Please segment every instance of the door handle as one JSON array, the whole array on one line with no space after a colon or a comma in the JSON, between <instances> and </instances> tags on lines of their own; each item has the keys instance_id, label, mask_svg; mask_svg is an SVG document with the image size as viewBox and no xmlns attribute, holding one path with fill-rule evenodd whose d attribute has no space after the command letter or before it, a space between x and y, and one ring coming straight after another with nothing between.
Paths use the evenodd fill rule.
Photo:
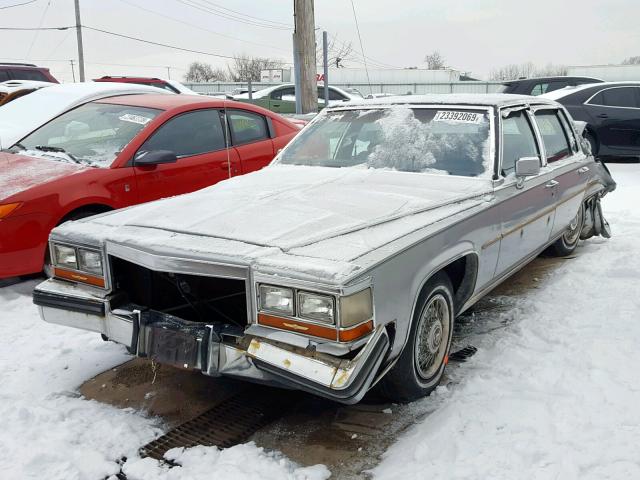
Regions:
<instances>
[{"instance_id":1,"label":"door handle","mask_svg":"<svg viewBox=\"0 0 640 480\"><path fill-rule=\"evenodd\" d=\"M600 118L604 119L609 118L608 114L604 113L600 113L602 114L598 114L597 117Z\"/></svg>"},{"instance_id":2,"label":"door handle","mask_svg":"<svg viewBox=\"0 0 640 480\"><path fill-rule=\"evenodd\" d=\"M276 103L272 104L272 107L276 108L281 106L279 105L281 104L274 104Z\"/></svg>"},{"instance_id":3,"label":"door handle","mask_svg":"<svg viewBox=\"0 0 640 480\"><path fill-rule=\"evenodd\" d=\"M543 186L546 188L552 188L558 185L559 183L558 181L552 180Z\"/></svg>"},{"instance_id":4,"label":"door handle","mask_svg":"<svg viewBox=\"0 0 640 480\"><path fill-rule=\"evenodd\" d=\"M578 174L583 174L588 172L589 171L589 167L585 166L577 170Z\"/></svg>"},{"instance_id":5,"label":"door handle","mask_svg":"<svg viewBox=\"0 0 640 480\"><path fill-rule=\"evenodd\" d=\"M230 165L231 164L227 161L225 161L220 164L220 169L227 170L229 169Z\"/></svg>"}]
</instances>

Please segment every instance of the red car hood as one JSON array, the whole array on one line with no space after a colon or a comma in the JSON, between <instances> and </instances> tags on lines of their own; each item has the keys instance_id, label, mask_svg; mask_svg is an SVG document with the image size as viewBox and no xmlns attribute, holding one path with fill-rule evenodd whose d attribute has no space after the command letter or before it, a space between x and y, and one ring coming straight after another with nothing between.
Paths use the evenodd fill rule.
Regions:
<instances>
[{"instance_id":1,"label":"red car hood","mask_svg":"<svg viewBox=\"0 0 640 480\"><path fill-rule=\"evenodd\" d=\"M37 158L7 153L0 153L0 202L9 198L32 187L55 180L61 177L70 175L86 169L87 167L44 158Z\"/></svg>"}]
</instances>

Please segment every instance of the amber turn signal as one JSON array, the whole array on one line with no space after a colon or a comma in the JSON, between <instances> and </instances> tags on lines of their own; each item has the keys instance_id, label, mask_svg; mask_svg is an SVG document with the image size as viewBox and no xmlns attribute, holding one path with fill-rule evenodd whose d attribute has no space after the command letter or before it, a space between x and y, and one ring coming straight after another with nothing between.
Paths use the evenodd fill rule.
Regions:
<instances>
[{"instance_id":1,"label":"amber turn signal","mask_svg":"<svg viewBox=\"0 0 640 480\"><path fill-rule=\"evenodd\" d=\"M20 202L15 202L17 203L12 203L8 204L0 205L0 219L2 219L6 217L19 207L22 203Z\"/></svg>"},{"instance_id":2,"label":"amber turn signal","mask_svg":"<svg viewBox=\"0 0 640 480\"><path fill-rule=\"evenodd\" d=\"M105 282L104 278L72 271L62 269L58 268L54 268L54 276L58 278L84 283L95 286L103 288L105 287Z\"/></svg>"}]
</instances>

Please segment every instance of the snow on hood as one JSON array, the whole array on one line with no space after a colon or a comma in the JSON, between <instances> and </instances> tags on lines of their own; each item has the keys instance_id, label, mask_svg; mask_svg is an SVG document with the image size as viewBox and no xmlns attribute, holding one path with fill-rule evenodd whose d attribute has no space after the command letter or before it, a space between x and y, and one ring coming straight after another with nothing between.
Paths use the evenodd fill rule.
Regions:
<instances>
[{"instance_id":1,"label":"snow on hood","mask_svg":"<svg viewBox=\"0 0 640 480\"><path fill-rule=\"evenodd\" d=\"M58 229L59 234L109 230L106 239L150 248L151 236L155 245L170 241L171 248L202 252L227 259L234 255L244 263L259 263L270 268L290 270L305 268L317 275L332 277L354 271L358 267L350 262L377 247L478 203L478 197L491 189L490 181L459 177L398 172L372 169L307 167L276 165L251 174L234 178L195 193L171 198L100 216L82 225L70 225ZM362 241L356 237L366 231L371 241ZM161 232L178 235L171 240ZM327 241L330 248L317 248ZM113 228L95 228L97 223ZM351 235L348 240L340 241L346 235Z\"/></svg>"},{"instance_id":2,"label":"snow on hood","mask_svg":"<svg viewBox=\"0 0 640 480\"><path fill-rule=\"evenodd\" d=\"M26 190L34 186L60 178L84 170L85 167L73 164L65 163L44 158L36 158L6 153L0 153L0 202L18 193Z\"/></svg>"}]
</instances>

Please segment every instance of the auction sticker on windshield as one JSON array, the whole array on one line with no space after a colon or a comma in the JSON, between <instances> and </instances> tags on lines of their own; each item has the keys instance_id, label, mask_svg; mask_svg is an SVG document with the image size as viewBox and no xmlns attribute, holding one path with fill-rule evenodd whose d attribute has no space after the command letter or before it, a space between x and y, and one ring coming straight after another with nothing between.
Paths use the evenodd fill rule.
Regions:
<instances>
[{"instance_id":1,"label":"auction sticker on windshield","mask_svg":"<svg viewBox=\"0 0 640 480\"><path fill-rule=\"evenodd\" d=\"M483 119L483 115L480 113L467 112L453 111L438 111L434 117L432 121L441 121L461 123L470 123L477 124L482 123Z\"/></svg>"},{"instance_id":2,"label":"auction sticker on windshield","mask_svg":"<svg viewBox=\"0 0 640 480\"><path fill-rule=\"evenodd\" d=\"M121 116L120 115L119 120L138 124L142 125L146 125L147 123L151 121L151 118L145 117L140 115L130 114L125 114Z\"/></svg>"}]
</instances>

